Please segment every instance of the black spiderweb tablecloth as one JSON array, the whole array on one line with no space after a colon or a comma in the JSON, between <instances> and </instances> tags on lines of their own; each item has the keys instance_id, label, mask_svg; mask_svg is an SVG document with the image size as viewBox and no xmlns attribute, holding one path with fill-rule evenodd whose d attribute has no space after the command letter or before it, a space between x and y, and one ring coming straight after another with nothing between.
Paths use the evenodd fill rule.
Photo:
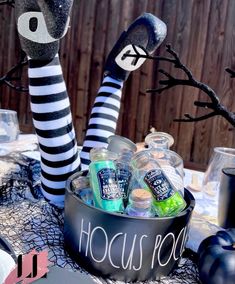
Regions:
<instances>
[{"instance_id":1,"label":"black spiderweb tablecloth","mask_svg":"<svg viewBox=\"0 0 235 284\"><path fill-rule=\"evenodd\" d=\"M48 250L49 259L52 264L60 267L75 271L82 270L69 256L64 249L63 245L64 241L63 234L63 209L58 208L46 202L40 192L40 184L39 180L40 174L40 165L38 161L23 156L19 153L14 153L7 157L1 157L1 163L6 163L7 166L12 165L1 178L0 197L0 234L7 239L12 246L16 255L24 254L34 249L38 251L44 250ZM181 260L178 268L174 270L170 277L163 278L161 281L148 281L148 283L172 283L176 284L191 283L199 283L198 271L195 262L194 255L187 253ZM117 281L117 282L95 278L98 283L124 283Z\"/></svg>"}]
</instances>

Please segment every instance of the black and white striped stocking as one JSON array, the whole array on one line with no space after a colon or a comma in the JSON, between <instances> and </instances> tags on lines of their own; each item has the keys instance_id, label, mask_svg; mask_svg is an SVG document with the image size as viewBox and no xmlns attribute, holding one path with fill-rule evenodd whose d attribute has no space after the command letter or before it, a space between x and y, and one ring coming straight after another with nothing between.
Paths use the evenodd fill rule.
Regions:
<instances>
[{"instance_id":1,"label":"black and white striped stocking","mask_svg":"<svg viewBox=\"0 0 235 284\"><path fill-rule=\"evenodd\" d=\"M82 167L83 171L87 169L90 162L89 155L90 150L94 147L108 147L107 138L115 133L118 119L121 101L123 82L112 78L108 76L104 78L94 103L91 114L82 150L80 154Z\"/></svg>"},{"instance_id":2,"label":"black and white striped stocking","mask_svg":"<svg viewBox=\"0 0 235 284\"><path fill-rule=\"evenodd\" d=\"M73 173L79 169L80 163L80 159L78 154L77 143L73 126L69 100L60 64L58 54L51 62L29 60L29 68L28 72L29 78L29 89L31 100L31 108L33 115L33 121L38 139L41 156L41 174L42 190L45 198L58 205L64 201L65 185L67 178Z\"/></svg>"}]
</instances>

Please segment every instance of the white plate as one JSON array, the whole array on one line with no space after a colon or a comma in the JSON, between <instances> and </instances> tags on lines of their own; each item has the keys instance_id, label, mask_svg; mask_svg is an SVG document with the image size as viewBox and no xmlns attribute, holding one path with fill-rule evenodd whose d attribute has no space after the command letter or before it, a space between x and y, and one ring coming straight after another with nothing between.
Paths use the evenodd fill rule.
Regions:
<instances>
[{"instance_id":1,"label":"white plate","mask_svg":"<svg viewBox=\"0 0 235 284\"><path fill-rule=\"evenodd\" d=\"M10 272L15 266L15 262L13 258L9 254L4 251L0 249L0 283L2 284L5 280L7 276L8 276Z\"/></svg>"}]
</instances>

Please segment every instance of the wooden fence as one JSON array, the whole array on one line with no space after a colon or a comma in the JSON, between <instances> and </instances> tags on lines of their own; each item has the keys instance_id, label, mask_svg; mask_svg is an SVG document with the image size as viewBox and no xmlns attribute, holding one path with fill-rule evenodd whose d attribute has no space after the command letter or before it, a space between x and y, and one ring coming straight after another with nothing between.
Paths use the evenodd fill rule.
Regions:
<instances>
[{"instance_id":1,"label":"wooden fence","mask_svg":"<svg viewBox=\"0 0 235 284\"><path fill-rule=\"evenodd\" d=\"M81 144L84 137L91 108L101 81L105 59L121 32L138 16L144 12L151 12L160 18L167 24L168 34L164 43L156 54L166 55L164 44L170 43L177 52L184 63L190 68L197 79L207 84L215 90L225 106L235 111L235 102L234 97L235 83L224 70L226 66L235 69L235 50L234 46L235 38L235 0L230 0L74 0L71 25L68 33L61 43L60 56L71 101L74 122L79 143ZM158 130L170 133L176 139L173 149L183 157L185 162L192 162L203 167L207 164L211 152L214 146L235 147L235 133L233 127L222 118L216 117L198 123L177 123L172 119L182 117L185 112L195 116L201 115L206 112L194 106L193 101L198 100L205 101L209 99L197 89L180 86L165 91L160 95L146 93L146 89L159 86L158 82L161 78L157 71L159 67L175 76L181 77L182 72L167 62L160 62L146 61L141 69L131 74L125 85L117 133L126 136L136 142L142 141L152 125ZM4 75L19 59L20 53L20 46L15 27L14 9L6 6L0 6L0 76ZM5 86L0 86L0 102L2 108L15 109L18 113L21 131L28 132L33 132L32 121L28 95L23 93L18 93ZM27 85L27 77L24 73L23 83Z\"/></svg>"}]
</instances>

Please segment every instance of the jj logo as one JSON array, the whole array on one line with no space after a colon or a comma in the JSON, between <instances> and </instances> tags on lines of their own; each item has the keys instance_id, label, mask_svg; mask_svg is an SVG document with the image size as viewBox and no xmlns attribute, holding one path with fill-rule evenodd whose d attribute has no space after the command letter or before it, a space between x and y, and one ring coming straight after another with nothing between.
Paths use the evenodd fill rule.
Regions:
<instances>
[{"instance_id":1,"label":"jj logo","mask_svg":"<svg viewBox=\"0 0 235 284\"><path fill-rule=\"evenodd\" d=\"M26 276L24 273L23 268L23 256L21 255L18 256L18 259L17 264L18 262L17 271L17 277L20 278L23 276L25 278L36 278L38 274L38 254L34 254L36 255L32 255L32 269L30 273ZM46 272L41 278L46 278L47 274Z\"/></svg>"},{"instance_id":2,"label":"jj logo","mask_svg":"<svg viewBox=\"0 0 235 284\"><path fill-rule=\"evenodd\" d=\"M19 255L17 261L17 263L13 271L10 272L10 273L3 284L23 283L21 284L31 283L41 278L45 278L47 275L49 262L48 259L48 253L49 252L45 251L38 252L34 250L25 255Z\"/></svg>"}]
</instances>

